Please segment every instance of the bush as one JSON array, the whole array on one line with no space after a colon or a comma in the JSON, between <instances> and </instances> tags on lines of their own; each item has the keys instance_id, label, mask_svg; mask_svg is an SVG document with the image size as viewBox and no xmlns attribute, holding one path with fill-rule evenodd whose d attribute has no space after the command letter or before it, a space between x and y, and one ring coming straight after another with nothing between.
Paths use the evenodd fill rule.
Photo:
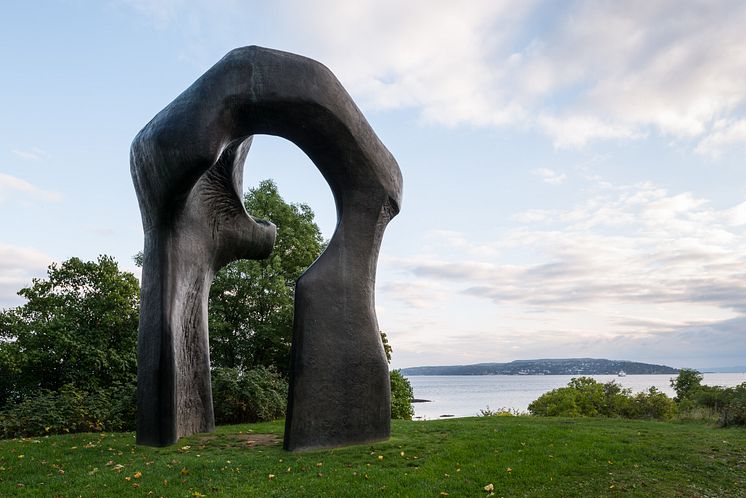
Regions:
<instances>
[{"instance_id":1,"label":"bush","mask_svg":"<svg viewBox=\"0 0 746 498\"><path fill-rule=\"evenodd\" d=\"M400 419L411 420L414 414L414 410L412 405L413 393L412 387L408 380L403 376L399 370L394 370L390 372L391 393L391 419Z\"/></svg>"},{"instance_id":2,"label":"bush","mask_svg":"<svg viewBox=\"0 0 746 498\"><path fill-rule=\"evenodd\" d=\"M492 416L501 417L509 417L520 416L525 415L518 410L504 407L494 410L490 409L489 405L484 409L480 409L478 416L485 417L494 417Z\"/></svg>"},{"instance_id":3,"label":"bush","mask_svg":"<svg viewBox=\"0 0 746 498\"><path fill-rule=\"evenodd\" d=\"M88 393L68 383L57 391L43 390L34 396L27 398L16 404L7 405L0 413L0 437L6 438L80 432L133 430L135 418L136 392L134 383L120 385Z\"/></svg>"},{"instance_id":4,"label":"bush","mask_svg":"<svg viewBox=\"0 0 746 498\"><path fill-rule=\"evenodd\" d=\"M676 406L673 400L664 393L661 392L654 387L650 387L648 391L638 393L632 398L632 402L629 406L629 412L625 416L626 418L647 419L668 420L672 418L676 412Z\"/></svg>"},{"instance_id":5,"label":"bush","mask_svg":"<svg viewBox=\"0 0 746 498\"><path fill-rule=\"evenodd\" d=\"M273 368L257 367L251 370L245 371L232 368L215 368L212 372L212 382L213 402L216 424L251 423L278 419L285 415L288 390L288 383Z\"/></svg>"},{"instance_id":6,"label":"bush","mask_svg":"<svg viewBox=\"0 0 746 498\"><path fill-rule=\"evenodd\" d=\"M559 388L545 393L528 406L530 414L538 416L592 417L602 416L607 417L640 418L669 419L675 412L675 405L671 399L656 389L651 387L649 391L632 396L631 390L623 388L614 381L602 384L589 377L572 378L567 387Z\"/></svg>"},{"instance_id":7,"label":"bush","mask_svg":"<svg viewBox=\"0 0 746 498\"><path fill-rule=\"evenodd\" d=\"M729 388L718 386L697 385L683 398L679 397L678 406L679 417L687 419L716 420L720 426L741 425L746 425L746 382L735 387Z\"/></svg>"},{"instance_id":8,"label":"bush","mask_svg":"<svg viewBox=\"0 0 746 498\"><path fill-rule=\"evenodd\" d=\"M743 383L733 388L727 388L725 396L726 401L724 405L720 410L720 415L719 424L723 426L738 425L746 425L746 383Z\"/></svg>"}]
</instances>

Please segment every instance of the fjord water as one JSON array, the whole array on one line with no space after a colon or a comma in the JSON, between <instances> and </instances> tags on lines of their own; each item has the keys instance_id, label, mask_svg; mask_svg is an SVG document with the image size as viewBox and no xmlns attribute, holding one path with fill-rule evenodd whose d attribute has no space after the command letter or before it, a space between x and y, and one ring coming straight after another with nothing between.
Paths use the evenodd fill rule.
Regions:
<instances>
[{"instance_id":1,"label":"fjord water","mask_svg":"<svg viewBox=\"0 0 746 498\"><path fill-rule=\"evenodd\" d=\"M493 410L504 408L521 411L527 411L528 405L544 393L556 388L563 387L576 375L491 375L475 376L465 375L463 376L407 376L413 388L415 398L431 400L431 402L414 404L416 418L430 420L440 418L445 415L457 417L477 416L481 409L489 408ZM612 380L627 388L631 388L633 392L640 392L653 386L673 398L674 392L670 385L670 380L675 375L628 375L624 378L613 375L590 375L602 384ZM746 373L705 373L703 384L730 387L746 382Z\"/></svg>"}]
</instances>

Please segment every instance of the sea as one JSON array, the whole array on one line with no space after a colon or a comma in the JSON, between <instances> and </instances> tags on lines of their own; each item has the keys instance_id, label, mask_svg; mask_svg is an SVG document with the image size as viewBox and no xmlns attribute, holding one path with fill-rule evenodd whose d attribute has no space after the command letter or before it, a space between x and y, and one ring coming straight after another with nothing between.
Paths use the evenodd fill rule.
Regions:
<instances>
[{"instance_id":1,"label":"sea","mask_svg":"<svg viewBox=\"0 0 746 498\"><path fill-rule=\"evenodd\" d=\"M477 416L484 409L496 410L505 409L520 412L526 412L530 403L544 393L560 387L565 387L574 375L461 375L459 376L406 376L412 386L415 398L430 401L414 403L415 419L422 420ZM670 380L676 375L667 374L663 375L629 375L622 377L615 375L589 375L603 384L612 380L635 392L641 392L653 386L672 397L676 394L670 386ZM704 373L703 384L730 387L746 382L746 373Z\"/></svg>"}]
</instances>

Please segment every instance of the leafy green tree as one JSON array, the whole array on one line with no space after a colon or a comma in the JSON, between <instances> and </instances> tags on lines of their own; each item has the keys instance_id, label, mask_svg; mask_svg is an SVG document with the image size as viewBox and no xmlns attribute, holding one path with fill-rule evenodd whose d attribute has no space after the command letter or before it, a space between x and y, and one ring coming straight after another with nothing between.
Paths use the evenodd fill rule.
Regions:
<instances>
[{"instance_id":1,"label":"leafy green tree","mask_svg":"<svg viewBox=\"0 0 746 498\"><path fill-rule=\"evenodd\" d=\"M120 271L114 259L108 256L100 256L96 262L84 262L74 257L59 265L53 264L49 267L47 279L34 279L31 286L20 290L18 294L28 300L22 306L0 311L0 407L46 391L56 391L67 385L86 391L108 388L115 384L133 384L136 376L136 344L139 314L139 285L133 274Z\"/></svg>"},{"instance_id":2,"label":"leafy green tree","mask_svg":"<svg viewBox=\"0 0 746 498\"><path fill-rule=\"evenodd\" d=\"M401 374L400 370L392 370L390 374L391 410L391 419L402 419L411 420L414 415L414 409L412 405L413 395L413 390L408 379ZM393 349L389 343L386 332L379 332L388 363L391 363Z\"/></svg>"},{"instance_id":3,"label":"leafy green tree","mask_svg":"<svg viewBox=\"0 0 746 498\"><path fill-rule=\"evenodd\" d=\"M412 404L413 394L413 390L408 379L401 374L400 370L394 370L390 372L391 398L391 419L400 419L411 420L414 414L414 410Z\"/></svg>"},{"instance_id":4,"label":"leafy green tree","mask_svg":"<svg viewBox=\"0 0 746 498\"><path fill-rule=\"evenodd\" d=\"M294 293L296 281L321 253L324 245L320 230L314 221L313 211L307 204L289 204L284 201L273 181L266 180L246 194L244 201L246 209L253 216L273 222L277 227L276 244L270 257L262 261L241 260L228 265L217 274L210 291L209 318L211 357L213 366L247 371L259 366L274 367L286 377L289 370L290 345L292 338Z\"/></svg>"},{"instance_id":5,"label":"leafy green tree","mask_svg":"<svg viewBox=\"0 0 746 498\"><path fill-rule=\"evenodd\" d=\"M680 370L678 376L670 381L672 387L676 393L676 401L679 402L689 398L701 387L701 382L703 378L702 374L696 370L684 368Z\"/></svg>"}]
</instances>

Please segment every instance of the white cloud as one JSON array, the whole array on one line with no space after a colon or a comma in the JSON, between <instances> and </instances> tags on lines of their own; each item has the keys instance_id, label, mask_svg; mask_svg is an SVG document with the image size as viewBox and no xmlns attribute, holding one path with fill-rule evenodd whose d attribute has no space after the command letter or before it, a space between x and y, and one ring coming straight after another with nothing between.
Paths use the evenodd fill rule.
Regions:
<instances>
[{"instance_id":1,"label":"white cloud","mask_svg":"<svg viewBox=\"0 0 746 498\"><path fill-rule=\"evenodd\" d=\"M684 345L704 343L695 337L682 341L688 333L738 342L734 325L722 332L719 324L735 324L746 320L746 284L741 276L746 265L746 203L716 210L711 203L688 192L671 193L651 183L602 188L583 202L562 209L529 211L514 218L527 224L504 231L488 245L497 249L492 255L450 251L434 257L431 252L409 258L389 258L385 264L398 270L399 293L393 294L384 289L380 293L390 311L407 296L407 286L417 290L416 297L419 302L436 302L438 308L456 306L460 317L469 300L492 302L492 311L473 311L485 317L480 326L443 329L442 335L457 341L469 334L479 336L487 350L499 349L508 338L520 347L520 357L530 357L541 351L562 350L574 356L585 350L579 345L588 342L587 354L610 356L615 350L638 354L629 358L642 358L645 347L669 341L668 358L694 358L693 348ZM727 351L725 343L709 344L707 351ZM542 346L537 349L525 345L525 337ZM449 240L458 239L457 233L443 233ZM425 333L413 335L412 341L424 340ZM453 350L468 350L466 342ZM552 222L537 227L536 221ZM699 364L707 363L703 355Z\"/></svg>"},{"instance_id":2,"label":"white cloud","mask_svg":"<svg viewBox=\"0 0 746 498\"><path fill-rule=\"evenodd\" d=\"M546 168L539 168L531 172L536 176L540 177L544 182L549 184L556 185L563 183L567 178L566 174L562 173L558 173L550 169Z\"/></svg>"},{"instance_id":3,"label":"white cloud","mask_svg":"<svg viewBox=\"0 0 746 498\"><path fill-rule=\"evenodd\" d=\"M714 125L710 133L705 136L697 145L695 151L701 154L717 157L727 148L738 144L742 144L746 143L746 119L739 119L733 122L719 122Z\"/></svg>"},{"instance_id":4,"label":"white cloud","mask_svg":"<svg viewBox=\"0 0 746 498\"><path fill-rule=\"evenodd\" d=\"M263 6L229 0L162 1L122 0L124 4L160 25L182 30L207 65L216 56L204 47L219 49L253 43L266 43L313 57L329 66L365 108L417 108L426 121L443 125L535 127L548 135L558 147L581 147L594 140L637 140L655 133L697 144L697 150L708 154L746 141L742 123L746 104L746 51L742 50L742 28L746 21L746 4L736 1L679 3L672 0L617 2L570 1L549 12L545 2L517 0L473 0L466 5L446 0L396 0L344 2L328 0L310 3L294 0ZM245 26L258 11L274 34L246 31Z\"/></svg>"},{"instance_id":5,"label":"white cloud","mask_svg":"<svg viewBox=\"0 0 746 498\"><path fill-rule=\"evenodd\" d=\"M22 299L16 295L20 289L31 284L32 278L43 276L48 266L52 261L51 257L34 248L17 246L0 243L0 308L21 304Z\"/></svg>"},{"instance_id":6,"label":"white cloud","mask_svg":"<svg viewBox=\"0 0 746 498\"><path fill-rule=\"evenodd\" d=\"M33 147L29 149L12 149L12 154L21 159L28 161L37 161L51 158L50 155L45 151L37 147Z\"/></svg>"},{"instance_id":7,"label":"white cloud","mask_svg":"<svg viewBox=\"0 0 746 498\"><path fill-rule=\"evenodd\" d=\"M49 202L59 202L63 196L59 193L42 189L34 185L27 181L8 174L0 173L0 202L4 201L11 193L20 193L38 200Z\"/></svg>"},{"instance_id":8,"label":"white cloud","mask_svg":"<svg viewBox=\"0 0 746 498\"><path fill-rule=\"evenodd\" d=\"M644 137L643 133L628 125L604 122L596 117L588 115L577 115L569 114L563 118L545 114L540 114L537 119L538 126L551 138L556 148L582 148L590 141L602 139L636 139Z\"/></svg>"}]
</instances>

